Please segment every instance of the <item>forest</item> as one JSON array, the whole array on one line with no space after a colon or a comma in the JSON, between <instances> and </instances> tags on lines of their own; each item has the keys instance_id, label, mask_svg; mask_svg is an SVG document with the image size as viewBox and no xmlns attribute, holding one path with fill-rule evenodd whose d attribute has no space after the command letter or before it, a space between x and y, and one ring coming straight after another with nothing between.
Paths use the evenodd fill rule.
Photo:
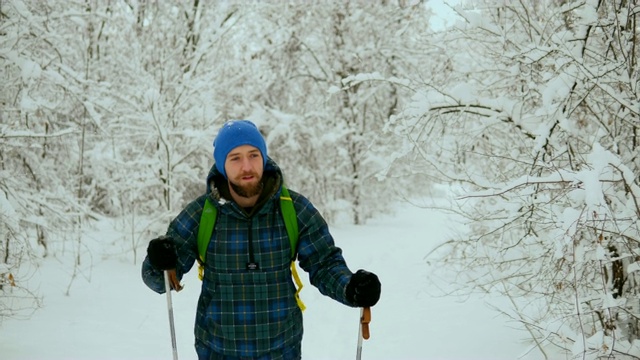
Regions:
<instances>
[{"instance_id":1,"label":"forest","mask_svg":"<svg viewBox=\"0 0 640 360\"><path fill-rule=\"evenodd\" d=\"M220 125L230 119L252 119L266 137L270 155L284 169L287 185L308 195L330 223L364 224L376 214L388 212L390 202L411 201L444 186L454 196L445 211L465 218L470 228L424 255L434 277L444 272L458 274L458 294L475 292L500 293L511 300L511 309L496 309L521 324L541 350L549 343L585 358L616 357L640 358L640 143L639 2L635 0L575 0L463 1L452 7L457 19L447 29L433 29L427 0L327 1L242 1L66 0L62 1L0 0L0 318L22 316L40 305L37 290L26 287L24 281L43 258L73 253L70 282L90 256L83 244L83 234L98 218L122 218L133 259L186 203L204 191L204 179L212 164L212 142Z\"/></svg>"}]
</instances>

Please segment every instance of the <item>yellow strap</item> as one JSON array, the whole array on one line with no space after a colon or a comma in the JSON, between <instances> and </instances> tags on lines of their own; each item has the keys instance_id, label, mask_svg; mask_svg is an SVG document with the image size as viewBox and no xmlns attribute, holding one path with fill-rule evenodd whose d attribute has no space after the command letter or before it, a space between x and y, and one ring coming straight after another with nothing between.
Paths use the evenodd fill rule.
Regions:
<instances>
[{"instance_id":1,"label":"yellow strap","mask_svg":"<svg viewBox=\"0 0 640 360\"><path fill-rule=\"evenodd\" d=\"M299 307L302 311L305 311L306 307L302 300L300 299L300 295L299 295L303 287L303 284L297 272L296 266L295 265L295 261L291 261L291 270L292 274L297 290L295 294L296 301Z\"/></svg>"}]
</instances>

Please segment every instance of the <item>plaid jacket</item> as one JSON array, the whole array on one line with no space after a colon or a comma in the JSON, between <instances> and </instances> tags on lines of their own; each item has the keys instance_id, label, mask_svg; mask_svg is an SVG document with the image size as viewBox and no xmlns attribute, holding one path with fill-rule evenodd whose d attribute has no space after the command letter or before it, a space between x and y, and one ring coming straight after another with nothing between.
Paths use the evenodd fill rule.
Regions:
<instances>
[{"instance_id":1,"label":"plaid jacket","mask_svg":"<svg viewBox=\"0 0 640 360\"><path fill-rule=\"evenodd\" d=\"M256 358L270 354L282 353L283 349L298 347L302 339L302 315L294 296L295 292L290 269L290 243L279 206L282 175L276 164L269 158L265 170L265 184L263 195L249 215L234 202L226 200L220 193L228 192L226 181L213 165L207 180L207 193L190 203L170 224L166 234L174 240L178 254L177 274L179 278L191 269L198 256L197 241L199 222L206 197L218 208L217 220L207 252L202 288L198 303L195 327L196 342L209 347L213 353L240 358ZM345 297L346 286L352 275L343 258L341 250L335 246L326 222L308 199L294 191L290 191L297 215L299 227L298 258L300 267L308 273L310 281L321 293L351 307ZM153 291L164 293L163 273L150 266L147 257L142 266L143 280ZM248 270L248 264L252 261L257 264L258 270Z\"/></svg>"}]
</instances>

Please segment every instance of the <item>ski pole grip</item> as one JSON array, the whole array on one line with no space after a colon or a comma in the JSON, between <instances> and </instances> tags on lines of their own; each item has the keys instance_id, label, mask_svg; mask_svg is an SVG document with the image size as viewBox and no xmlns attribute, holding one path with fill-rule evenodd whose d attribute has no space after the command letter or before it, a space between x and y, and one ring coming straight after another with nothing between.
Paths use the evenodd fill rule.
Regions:
<instances>
[{"instance_id":1,"label":"ski pole grip","mask_svg":"<svg viewBox=\"0 0 640 360\"><path fill-rule=\"evenodd\" d=\"M370 336L369 325L369 324L371 320L371 312L370 307L365 307L362 312L361 321L362 335L363 339L368 340Z\"/></svg>"},{"instance_id":2,"label":"ski pole grip","mask_svg":"<svg viewBox=\"0 0 640 360\"><path fill-rule=\"evenodd\" d=\"M178 292L183 289L183 287L177 277L176 271L175 269L166 270L167 274L168 273L171 289L173 289L177 292Z\"/></svg>"}]
</instances>

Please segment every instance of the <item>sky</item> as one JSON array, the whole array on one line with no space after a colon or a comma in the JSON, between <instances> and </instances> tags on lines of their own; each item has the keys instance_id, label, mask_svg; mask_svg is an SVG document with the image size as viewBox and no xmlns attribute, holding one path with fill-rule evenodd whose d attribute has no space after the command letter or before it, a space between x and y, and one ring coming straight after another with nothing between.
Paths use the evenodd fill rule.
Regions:
<instances>
[{"instance_id":1,"label":"sky","mask_svg":"<svg viewBox=\"0 0 640 360\"><path fill-rule=\"evenodd\" d=\"M381 216L363 225L344 225L332 227L332 232L352 271L362 268L377 273L382 283L382 300L372 309L371 338L363 343L362 360L384 359L477 360L538 359L540 355L522 340L527 336L517 325L494 312L488 305L506 306L505 299L474 297L464 299L442 295L442 291L432 286L424 256L455 228L451 217L433 210L402 203L394 216ZM43 295L43 306L27 320L5 319L0 327L0 347L3 360L41 360L172 359L172 353L166 296L156 294L144 285L140 276L140 264L147 244L141 246L135 265L128 248L129 243L115 220L102 220L86 232L83 241L89 251L83 256L86 260L78 277L71 281L73 259L49 258L34 273L29 284ZM306 273L300 272L306 285L302 291L302 297L307 306L304 316L303 360L356 358L359 310L344 306L322 295L308 283ZM183 280L186 289L172 296L179 359L196 359L193 343L193 325L200 282L195 267ZM444 284L451 279L440 279Z\"/></svg>"}]
</instances>

